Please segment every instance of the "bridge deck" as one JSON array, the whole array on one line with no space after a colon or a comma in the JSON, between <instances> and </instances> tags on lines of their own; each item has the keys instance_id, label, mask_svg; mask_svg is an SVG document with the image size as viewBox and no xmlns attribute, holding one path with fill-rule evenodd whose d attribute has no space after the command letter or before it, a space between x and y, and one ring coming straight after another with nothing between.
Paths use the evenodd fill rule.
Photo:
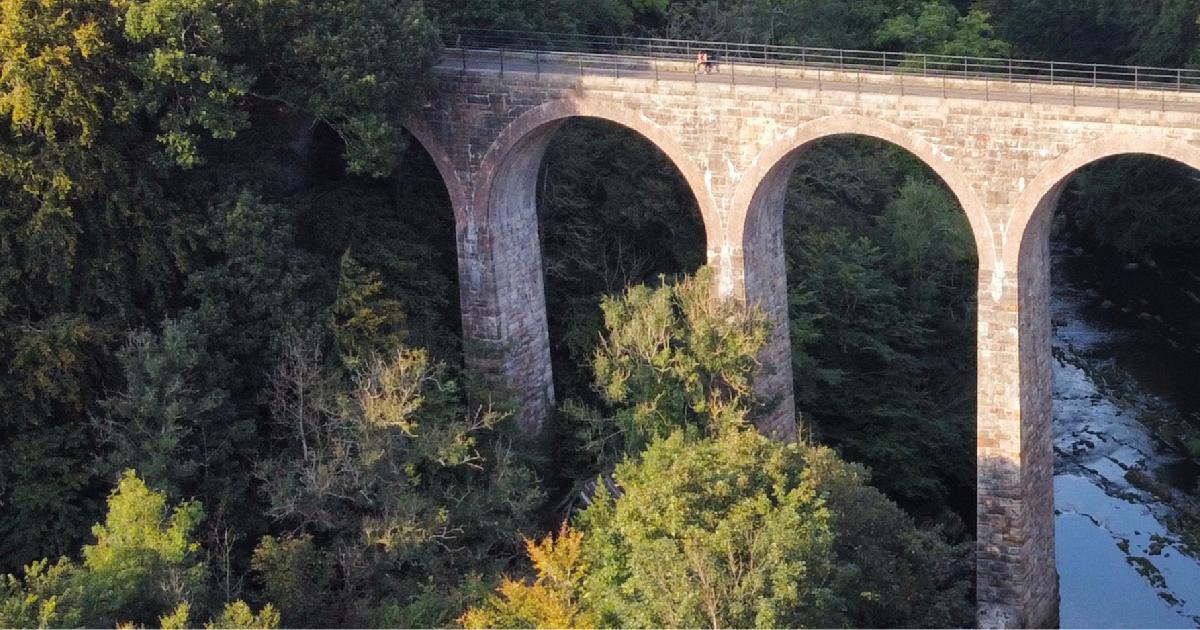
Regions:
<instances>
[{"instance_id":1,"label":"bridge deck","mask_svg":"<svg viewBox=\"0 0 1200 630\"><path fill-rule=\"evenodd\" d=\"M1066 106L1161 111L1200 112L1200 93L1168 87L1163 89L1084 85L1041 81L1011 81L989 77L968 78L922 74L919 69L911 73L798 66L768 66L739 62L718 62L711 74L693 72L693 63L687 61L632 56L502 50L466 50L448 48L437 68L440 72L480 72L532 74L560 76L630 78L678 83L717 84L799 90L832 91Z\"/></svg>"}]
</instances>

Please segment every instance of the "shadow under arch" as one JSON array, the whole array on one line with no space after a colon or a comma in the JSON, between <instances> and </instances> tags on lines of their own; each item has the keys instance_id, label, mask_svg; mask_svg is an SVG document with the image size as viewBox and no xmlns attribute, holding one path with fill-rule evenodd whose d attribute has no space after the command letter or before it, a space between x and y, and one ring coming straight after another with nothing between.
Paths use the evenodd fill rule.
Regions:
<instances>
[{"instance_id":1,"label":"shadow under arch","mask_svg":"<svg viewBox=\"0 0 1200 630\"><path fill-rule=\"evenodd\" d=\"M554 406L554 394L542 254L537 215L537 184L542 160L553 134L570 119L590 118L610 122L644 139L657 148L683 177L699 209L707 241L711 242L721 226L705 177L685 149L656 123L640 113L608 102L597 103L586 98L567 98L545 103L521 114L500 132L481 159L468 212L459 220L460 243L467 239L477 251L471 254L492 270L487 275L492 285L486 288L495 307L488 335L500 341L501 370L514 377L508 381L523 383L523 391L514 392L522 409L520 421L525 428L537 431ZM707 243L698 243L701 252L707 251ZM468 277L462 284L467 287L473 281Z\"/></svg>"}]
</instances>

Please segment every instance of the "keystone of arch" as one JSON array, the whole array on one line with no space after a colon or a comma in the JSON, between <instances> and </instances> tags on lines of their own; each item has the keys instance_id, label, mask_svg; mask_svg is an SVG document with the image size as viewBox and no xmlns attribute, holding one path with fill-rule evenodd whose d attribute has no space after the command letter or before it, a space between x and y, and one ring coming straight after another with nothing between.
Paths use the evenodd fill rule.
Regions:
<instances>
[{"instance_id":1,"label":"keystone of arch","mask_svg":"<svg viewBox=\"0 0 1200 630\"><path fill-rule=\"evenodd\" d=\"M695 198L710 242L720 230L720 222L713 198L701 170L692 159L689 152L673 138L671 134L657 123L641 113L607 101L595 101L584 97L555 100L530 109L507 125L488 149L482 160L474 194L475 212L490 212L493 186L506 161L528 141L546 137L560 124L571 118L594 118L614 123L645 138L660 150L683 176Z\"/></svg>"},{"instance_id":2,"label":"keystone of arch","mask_svg":"<svg viewBox=\"0 0 1200 630\"><path fill-rule=\"evenodd\" d=\"M911 131L893 123L863 116L840 115L819 118L790 129L760 153L748 167L736 189L732 208L736 212L742 209L745 213L741 221L731 221L728 244L743 248L747 227L769 217L756 216L766 209L754 207L762 186L776 176L789 173L793 165L792 159L800 150L814 142L829 137L841 135L863 136L882 140L906 150L930 168L945 184L961 206L969 222L974 238L981 271L990 268L998 252L994 249L993 238L984 206L961 172L952 164L951 159Z\"/></svg>"},{"instance_id":3,"label":"keystone of arch","mask_svg":"<svg viewBox=\"0 0 1200 630\"><path fill-rule=\"evenodd\" d=\"M1022 242L1033 235L1031 227L1041 225L1042 212L1053 212L1055 204L1045 202L1061 191L1061 185L1082 168L1105 158L1121 155L1140 154L1170 159L1184 164L1200 171L1200 148L1186 141L1164 136L1156 137L1147 135L1119 134L1110 136L1081 145L1061 155L1042 167L1036 178L1021 193L1006 235L1002 259L1019 266Z\"/></svg>"}]
</instances>

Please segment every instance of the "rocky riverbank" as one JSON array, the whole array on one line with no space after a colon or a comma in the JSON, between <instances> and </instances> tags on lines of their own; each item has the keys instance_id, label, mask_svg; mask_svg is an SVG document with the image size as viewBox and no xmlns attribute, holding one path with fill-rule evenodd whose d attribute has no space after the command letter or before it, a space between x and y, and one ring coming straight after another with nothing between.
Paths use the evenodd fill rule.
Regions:
<instances>
[{"instance_id":1,"label":"rocky riverbank","mask_svg":"<svg viewBox=\"0 0 1200 630\"><path fill-rule=\"evenodd\" d=\"M1079 262L1087 254L1060 244L1054 248L1055 276L1052 304L1055 361L1054 410L1057 561L1061 579L1061 622L1063 627L1197 627L1200 623L1200 547L1191 532L1199 521L1194 489L1187 486L1194 461L1163 437L1162 425L1185 421L1177 404L1162 388L1143 382L1147 364L1130 365L1122 348L1142 334L1116 324L1097 312L1113 308L1088 276L1097 267ZM1160 368L1173 369L1167 361Z\"/></svg>"}]
</instances>

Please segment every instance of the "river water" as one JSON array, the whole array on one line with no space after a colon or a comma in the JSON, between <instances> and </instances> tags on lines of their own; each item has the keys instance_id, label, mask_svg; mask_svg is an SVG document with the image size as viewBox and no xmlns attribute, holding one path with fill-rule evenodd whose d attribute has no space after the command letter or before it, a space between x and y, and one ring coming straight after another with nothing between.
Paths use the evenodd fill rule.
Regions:
<instances>
[{"instance_id":1,"label":"river water","mask_svg":"<svg viewBox=\"0 0 1200 630\"><path fill-rule=\"evenodd\" d=\"M1060 621L1063 628L1096 627L1200 627L1200 556L1173 527L1175 507L1127 480L1128 471L1141 471L1167 484L1194 483L1194 465L1161 444L1139 418L1175 406L1192 403L1161 383L1177 376L1180 366L1142 361L1143 333L1121 325L1103 311L1121 312L1121 299L1105 301L1105 288L1095 280L1097 265L1080 250L1058 242L1053 246L1054 274L1052 301L1054 365L1054 416L1056 543L1061 596ZM1184 375L1195 385L1197 372Z\"/></svg>"}]
</instances>

